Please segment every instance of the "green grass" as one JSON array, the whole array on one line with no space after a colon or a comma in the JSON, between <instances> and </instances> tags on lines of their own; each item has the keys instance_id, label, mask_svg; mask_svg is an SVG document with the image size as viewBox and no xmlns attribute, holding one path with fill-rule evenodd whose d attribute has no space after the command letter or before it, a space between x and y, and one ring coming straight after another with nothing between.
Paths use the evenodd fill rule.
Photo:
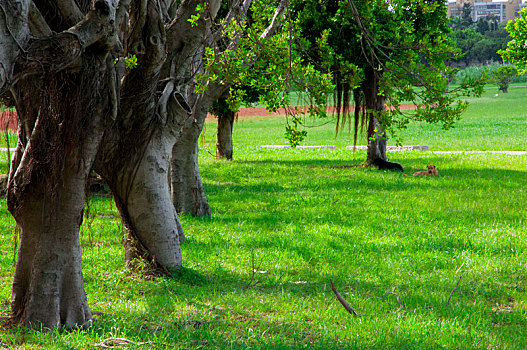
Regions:
<instances>
[{"instance_id":1,"label":"green grass","mask_svg":"<svg viewBox=\"0 0 527 350\"><path fill-rule=\"evenodd\" d=\"M441 126L424 123L411 123L407 129L398 132L398 136L405 145L428 145L432 151L459 150L527 150L527 86L514 84L506 95L500 92L497 97L497 88L488 85L487 90L482 97L467 99L470 103L468 109L460 120L450 130L443 130ZM284 136L285 117L267 116L262 117L240 118L235 125L235 142L238 146L245 145L288 144ZM335 145L341 149L353 144L353 134L347 123L341 133L335 138L335 119L331 116L326 119L316 119L307 117L304 121L304 128L309 133L302 145ZM202 137L202 146L214 154L216 121L212 120L205 127L206 133ZM357 144L365 144L366 136L361 136Z\"/></svg>"},{"instance_id":2,"label":"green grass","mask_svg":"<svg viewBox=\"0 0 527 350\"><path fill-rule=\"evenodd\" d=\"M214 119L207 124L201 144L201 170L213 215L209 218L181 217L188 240L182 245L185 268L174 278L145 279L123 268L122 229L115 206L107 198L93 197L82 229L83 259L86 292L92 309L103 312L86 331L40 333L19 328L0 330L0 344L19 349L96 349L99 342L114 336L136 342L125 349L524 349L527 345L527 243L525 239L527 207L527 156L492 154L438 154L433 150L526 149L526 89L518 88L496 98L490 93L475 101L455 129L445 132L431 125L413 125L405 133L406 144L428 144L431 152L391 152L388 158L402 163L408 172L424 169L428 163L437 165L440 175L435 178L415 178L360 167L366 153L346 151L351 139L346 133L334 139L333 124L310 129L307 144L337 144L338 150L260 149L259 144L283 144L283 117L240 119L235 126L235 162L214 160ZM14 223L2 200L0 210L0 311L7 313L13 271ZM329 279L361 316L350 316L337 301L329 286ZM394 291L405 305L400 310ZM459 280L448 307L446 301Z\"/></svg>"}]
</instances>

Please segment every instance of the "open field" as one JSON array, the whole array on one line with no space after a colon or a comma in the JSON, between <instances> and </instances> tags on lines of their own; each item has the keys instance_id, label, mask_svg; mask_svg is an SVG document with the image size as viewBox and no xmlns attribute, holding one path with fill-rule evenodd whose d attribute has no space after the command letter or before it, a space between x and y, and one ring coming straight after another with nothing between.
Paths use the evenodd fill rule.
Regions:
<instances>
[{"instance_id":1,"label":"open field","mask_svg":"<svg viewBox=\"0 0 527 350\"><path fill-rule=\"evenodd\" d=\"M405 130L400 131L398 135L402 140L404 144L411 145L424 144L429 145L431 150L527 150L527 85L512 85L509 94L499 93L496 98L497 89L491 86L487 86L487 92L481 97L467 99L471 103L463 117L452 129L445 131L438 125L432 125L424 123L413 123ZM240 118L235 127L235 142L242 143L246 140L256 145L279 143L285 145L283 118L266 115L261 118ZM346 125L343 132L335 139L335 123L331 117L326 120L306 118L305 123L308 136L303 145L313 145L330 144L342 147L353 144L353 139ZM213 150L215 146L215 125L210 125L207 135L203 136L203 146ZM359 139L359 144L365 144L365 138ZM255 134L254 129L259 129Z\"/></svg>"},{"instance_id":2,"label":"open field","mask_svg":"<svg viewBox=\"0 0 527 350\"><path fill-rule=\"evenodd\" d=\"M87 296L92 309L102 312L87 331L39 333L20 328L0 329L0 349L102 349L103 340L116 337L130 340L125 349L523 349L527 348L527 224L527 157L496 154L434 154L446 150L527 150L527 88L516 88L495 98L493 90L474 102L463 119L449 132L432 125L413 125L401 134L405 144L430 145L431 152L393 152L388 157L403 164L408 172L425 169L427 164L435 164L440 172L437 178L415 178L361 167L366 152L344 150L352 142L346 132L335 139L333 123L310 129L305 145L337 144L337 150L260 149L261 144L284 144L283 117L243 118L234 126L235 160L231 162L214 159L215 121L208 122L201 144L201 170L213 215L209 218L181 217L188 240L182 245L185 269L173 278L144 278L123 268L122 229L114 203L105 197L92 196L82 229L83 259ZM14 267L15 233L14 224L3 199L0 203L0 313L9 311L10 286ZM330 278L346 300L360 313L352 317L338 302L330 287ZM307 121L318 126L326 121Z\"/></svg>"}]
</instances>

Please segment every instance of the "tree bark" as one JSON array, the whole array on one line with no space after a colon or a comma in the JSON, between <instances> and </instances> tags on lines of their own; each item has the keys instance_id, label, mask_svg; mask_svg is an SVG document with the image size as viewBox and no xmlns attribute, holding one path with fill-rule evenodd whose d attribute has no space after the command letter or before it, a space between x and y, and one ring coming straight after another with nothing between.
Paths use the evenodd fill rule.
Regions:
<instances>
[{"instance_id":1,"label":"tree bark","mask_svg":"<svg viewBox=\"0 0 527 350\"><path fill-rule=\"evenodd\" d=\"M31 0L5 0L0 3L0 95L10 87L13 74L14 66L22 49L25 45L29 35L28 18Z\"/></svg>"},{"instance_id":2,"label":"tree bark","mask_svg":"<svg viewBox=\"0 0 527 350\"><path fill-rule=\"evenodd\" d=\"M386 132L382 127L377 118L377 114L383 111L385 107L385 97L379 94L379 88L378 86L382 73L377 71L372 68L367 68L365 71L365 79L363 87L364 93L365 105L368 121L368 127L367 134L368 140L367 163L372 164L375 159L379 158L383 160L387 160L386 151L387 140L386 137Z\"/></svg>"},{"instance_id":3,"label":"tree bark","mask_svg":"<svg viewBox=\"0 0 527 350\"><path fill-rule=\"evenodd\" d=\"M106 143L101 147L95 166L96 171L106 180L112 191L127 231L125 250L126 263L129 267L135 258L142 258L167 274L183 265L179 242L185 237L172 202L168 180L170 153L174 144L179 137L183 126L192 111L182 94L176 90L172 75L175 71L174 64L167 82L160 82L161 71L166 62L166 36L157 1L147 1L144 8L132 3L131 14L131 31L134 35L129 37L130 50L138 59L138 66L130 71L124 79L121 91L121 107L114 125L108 130L105 136ZM164 86L163 93L158 96L157 89Z\"/></svg>"},{"instance_id":4,"label":"tree bark","mask_svg":"<svg viewBox=\"0 0 527 350\"><path fill-rule=\"evenodd\" d=\"M108 54L115 43L116 8L110 0L97 0L88 14L75 26L63 32L31 40L23 50L19 41L17 45L21 52L14 67L11 91L18 113L18 144L12 161L8 184L7 205L17 223L20 241L13 284L11 306L15 320L31 328L81 327L89 324L92 316L87 301L83 285L79 231L83 216L86 182L105 129L109 121L115 101L111 96L116 87L109 78L114 73L114 65ZM42 25L39 33L45 36L46 28ZM33 18L43 19L34 11Z\"/></svg>"},{"instance_id":5,"label":"tree bark","mask_svg":"<svg viewBox=\"0 0 527 350\"><path fill-rule=\"evenodd\" d=\"M13 215L20 231L20 242L13 284L11 308L16 320L32 328L76 327L89 325L91 317L83 285L79 231L83 216L86 182L109 116L110 96L107 75L113 68L110 58L100 63L100 58L87 59L82 73L58 73L44 79L41 86L43 97L36 108L28 108L20 104L34 102L33 92L21 83L14 89L19 117L19 140L13 161L8 188L8 208Z\"/></svg>"},{"instance_id":6,"label":"tree bark","mask_svg":"<svg viewBox=\"0 0 527 350\"><path fill-rule=\"evenodd\" d=\"M171 188L174 205L178 213L189 214L197 216L211 216L211 211L206 196L199 171L198 156L199 149L198 142L207 114L213 102L226 93L230 87L225 81L221 84L214 82L208 82L206 91L200 95L190 92L189 99L193 108L194 120L186 125L183 129L183 136L174 146L172 153L171 166ZM209 40L214 41L215 38L222 37L222 31L228 26L229 22L235 19L240 23L244 22L247 11L251 3L251 0L238 1L238 6L233 6L228 14L224 25L218 29L214 36ZM280 25L280 21L289 3L289 0L280 0L275 11L274 16L270 24L260 36L258 40L265 40L273 35ZM226 47L230 50L238 50L242 31L233 37ZM248 66L255 62L247 62Z\"/></svg>"},{"instance_id":7,"label":"tree bark","mask_svg":"<svg viewBox=\"0 0 527 350\"><path fill-rule=\"evenodd\" d=\"M171 177L170 175L172 197L175 209L178 213L189 214L196 216L211 216L211 211L206 196L199 170L198 156L199 152L198 140L203 127L202 123L193 121L184 130L182 136L174 146L172 151L171 168Z\"/></svg>"},{"instance_id":8,"label":"tree bark","mask_svg":"<svg viewBox=\"0 0 527 350\"><path fill-rule=\"evenodd\" d=\"M173 92L168 92L169 96L165 125L151 124L150 128L138 129L152 135L147 137L148 142L132 152L123 151L129 145L143 136L135 134L124 135L118 126L112 129L113 135L103 148L98 157L95 170L104 177L111 189L125 226L128 232L126 238L125 255L126 265L131 266L134 259L142 258L149 262L153 262L156 267L167 273L182 266L182 258L179 244L185 237L171 198L168 178L170 166L169 161L172 147L180 135L183 123L189 118L190 108L182 102L178 102ZM156 115L153 110L148 114L138 105L130 103L126 106L130 111L135 110L139 118L146 120Z\"/></svg>"},{"instance_id":9,"label":"tree bark","mask_svg":"<svg viewBox=\"0 0 527 350\"><path fill-rule=\"evenodd\" d=\"M217 136L216 150L216 154L218 158L225 158L229 160L233 160L233 141L232 139L233 127L235 116L235 112L228 110L226 113L218 115Z\"/></svg>"},{"instance_id":10,"label":"tree bark","mask_svg":"<svg viewBox=\"0 0 527 350\"><path fill-rule=\"evenodd\" d=\"M369 139L367 155L367 161L370 165L377 158L384 160L387 160L386 150L387 144L387 136L386 132L380 125L376 117L370 116L371 120L371 132L369 129L368 134L372 133Z\"/></svg>"},{"instance_id":11,"label":"tree bark","mask_svg":"<svg viewBox=\"0 0 527 350\"><path fill-rule=\"evenodd\" d=\"M172 151L171 166L171 174L170 178L173 203L178 213L189 214L196 216L211 216L211 211L206 196L199 170L198 156L199 152L199 148L198 141L206 119L207 114L213 102L221 96L228 90L228 86L212 83L204 94L192 94L191 98L194 103L193 114L194 118L188 121L182 131L182 136L175 144Z\"/></svg>"}]
</instances>

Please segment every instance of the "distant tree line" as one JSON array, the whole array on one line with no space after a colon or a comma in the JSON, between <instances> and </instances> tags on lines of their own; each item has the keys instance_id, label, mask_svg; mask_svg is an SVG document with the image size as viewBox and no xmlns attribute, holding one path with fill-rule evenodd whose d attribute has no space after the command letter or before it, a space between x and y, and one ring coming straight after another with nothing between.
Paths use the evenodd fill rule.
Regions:
<instances>
[{"instance_id":1,"label":"distant tree line","mask_svg":"<svg viewBox=\"0 0 527 350\"><path fill-rule=\"evenodd\" d=\"M449 36L457 42L457 47L465 54L449 64L453 66L462 67L488 64L492 62L502 62L502 58L498 53L499 50L504 50L511 39L505 27L507 23L500 23L499 18L493 15L481 18L477 21L473 21L470 11L470 4L466 3L461 16L451 18L449 26L453 29Z\"/></svg>"}]
</instances>

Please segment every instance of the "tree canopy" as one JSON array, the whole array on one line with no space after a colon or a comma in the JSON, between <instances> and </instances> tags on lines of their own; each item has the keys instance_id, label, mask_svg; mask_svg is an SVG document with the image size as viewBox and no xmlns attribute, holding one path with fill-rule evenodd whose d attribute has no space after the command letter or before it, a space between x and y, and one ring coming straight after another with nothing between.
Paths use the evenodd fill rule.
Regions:
<instances>
[{"instance_id":1,"label":"tree canopy","mask_svg":"<svg viewBox=\"0 0 527 350\"><path fill-rule=\"evenodd\" d=\"M444 63L457 57L460 53L455 44L448 36L449 30L445 3L429 0L410 1L404 0L386 2L381 0L359 1L293 1L293 7L300 31L300 42L307 57L317 64L318 69L333 73L337 109L344 119L337 118L337 130L345 121L349 111L349 102L353 96L356 105L354 123L356 131L361 119L369 129L368 138L372 137L374 128L372 116L378 119L383 127L393 131L404 126L411 120L417 120L440 123L446 128L451 127L466 107L466 103L459 99L466 94L479 93L480 87L465 81L459 89L449 91L446 78L456 71ZM405 113L399 107L403 101L413 103L417 106L413 113ZM367 118L358 114L359 106L364 111L375 111ZM391 108L385 111L384 100Z\"/></svg>"},{"instance_id":2,"label":"tree canopy","mask_svg":"<svg viewBox=\"0 0 527 350\"><path fill-rule=\"evenodd\" d=\"M527 11L525 8L520 11L520 17L515 20L508 23L506 29L513 40L508 42L506 49L499 51L504 60L514 63L518 67L521 74L527 73L527 17L526 19Z\"/></svg>"}]
</instances>

